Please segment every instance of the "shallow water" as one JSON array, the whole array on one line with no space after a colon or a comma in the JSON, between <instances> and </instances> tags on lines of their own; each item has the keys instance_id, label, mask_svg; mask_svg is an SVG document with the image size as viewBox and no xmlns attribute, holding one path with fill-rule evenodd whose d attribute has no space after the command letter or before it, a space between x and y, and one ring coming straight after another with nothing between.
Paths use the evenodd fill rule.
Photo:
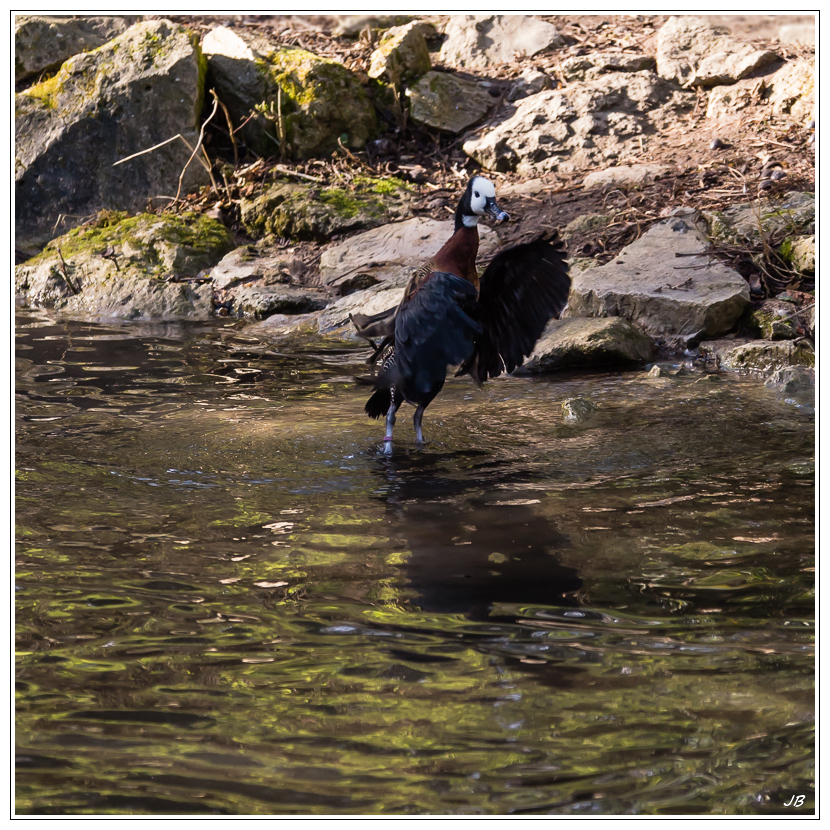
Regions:
<instances>
[{"instance_id":1,"label":"shallow water","mask_svg":"<svg viewBox=\"0 0 830 830\"><path fill-rule=\"evenodd\" d=\"M814 413L808 403L778 397L755 380L701 374L651 380L638 371L501 379L477 392L468 379L451 381L425 414L426 448L415 447L410 418L399 417L392 456L382 453L383 425L361 414L366 390L352 384L362 352L300 345L279 353L238 326L98 325L66 322L23 312L17 316L17 571L17 812L53 814L784 814L814 812ZM580 425L563 424L559 403L578 394L593 399L600 411Z\"/></svg>"}]
</instances>

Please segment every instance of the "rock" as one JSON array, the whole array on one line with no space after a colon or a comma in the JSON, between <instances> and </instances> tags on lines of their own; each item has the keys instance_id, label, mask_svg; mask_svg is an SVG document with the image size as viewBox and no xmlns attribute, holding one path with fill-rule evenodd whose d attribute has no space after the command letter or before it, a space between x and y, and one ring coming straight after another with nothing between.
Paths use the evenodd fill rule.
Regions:
<instances>
[{"instance_id":1,"label":"rock","mask_svg":"<svg viewBox=\"0 0 830 830\"><path fill-rule=\"evenodd\" d=\"M215 290L222 291L235 288L245 283L260 282L269 284L290 282L292 276L299 276L305 268L294 257L275 245L273 239L267 237L257 243L236 248L225 256L221 260L212 270L210 276Z\"/></svg>"},{"instance_id":2,"label":"rock","mask_svg":"<svg viewBox=\"0 0 830 830\"><path fill-rule=\"evenodd\" d=\"M542 51L563 45L564 41L555 26L528 15L453 15L443 30L446 37L439 54L440 61L451 67L472 70L485 70L494 65L510 63L522 58L532 56Z\"/></svg>"},{"instance_id":3,"label":"rock","mask_svg":"<svg viewBox=\"0 0 830 830\"><path fill-rule=\"evenodd\" d=\"M815 392L815 369L804 366L791 366L774 370L765 382L765 386L785 394L800 395L808 395Z\"/></svg>"},{"instance_id":4,"label":"rock","mask_svg":"<svg viewBox=\"0 0 830 830\"><path fill-rule=\"evenodd\" d=\"M631 152L641 153L639 138L659 130L678 113L692 107L691 94L679 92L673 85L645 71L637 73L610 73L595 80L554 91L546 91L530 96L507 108L501 122L483 136L463 143L464 151L487 169L503 172L514 170L525 177L558 170L569 172L599 166L606 167L612 159L623 157Z\"/></svg>"},{"instance_id":5,"label":"rock","mask_svg":"<svg viewBox=\"0 0 830 830\"><path fill-rule=\"evenodd\" d=\"M375 314L398 305L403 296L405 287L415 269L411 267L402 267L397 273L378 285L353 293L334 302L317 315L317 324L319 333L329 336L334 336L353 341L366 342L357 336L349 317L352 313Z\"/></svg>"},{"instance_id":6,"label":"rock","mask_svg":"<svg viewBox=\"0 0 830 830\"><path fill-rule=\"evenodd\" d=\"M114 167L116 162L181 134L194 147L198 138L203 91L203 61L193 35L182 27L163 20L138 23L100 48L68 59L54 77L15 95L15 161L16 245L30 251L55 236L54 226L62 215L70 227L104 208L134 211L145 209L149 199L160 196L176 196L179 179L192 153L183 141L177 140ZM182 193L209 181L205 170L196 162L190 164L184 177Z\"/></svg>"},{"instance_id":7,"label":"rock","mask_svg":"<svg viewBox=\"0 0 830 830\"><path fill-rule=\"evenodd\" d=\"M75 16L69 17L22 15L16 15L14 20L15 82L39 75L45 71L57 69L64 61L75 55L95 49L121 34L141 18L137 15L109 16Z\"/></svg>"},{"instance_id":8,"label":"rock","mask_svg":"<svg viewBox=\"0 0 830 830\"><path fill-rule=\"evenodd\" d=\"M689 337L714 337L732 328L749 302L749 289L745 280L733 269L706 255L708 245L705 235L696 227L697 213L689 212L658 223L606 265L574 273L567 314L571 316L621 316L651 336L686 342Z\"/></svg>"},{"instance_id":9,"label":"rock","mask_svg":"<svg viewBox=\"0 0 830 830\"><path fill-rule=\"evenodd\" d=\"M789 114L802 122L815 118L815 59L792 61L786 64L767 79L766 83L769 89L768 100L774 114Z\"/></svg>"},{"instance_id":10,"label":"rock","mask_svg":"<svg viewBox=\"0 0 830 830\"><path fill-rule=\"evenodd\" d=\"M777 340L794 339L797 335L797 324L798 310L790 303L774 299L767 299L758 308L753 310L749 317L749 326L761 335L763 339L772 341Z\"/></svg>"},{"instance_id":11,"label":"rock","mask_svg":"<svg viewBox=\"0 0 830 830\"><path fill-rule=\"evenodd\" d=\"M495 106L496 100L479 84L448 73L432 71L426 74L406 92L410 100L410 117L415 123L452 133L460 133L482 119Z\"/></svg>"},{"instance_id":12,"label":"rock","mask_svg":"<svg viewBox=\"0 0 830 830\"><path fill-rule=\"evenodd\" d=\"M674 169L667 165L659 164L637 164L628 166L624 165L593 172L585 176L583 183L584 189L613 186L617 187L624 186L634 186L650 182L669 174Z\"/></svg>"},{"instance_id":13,"label":"rock","mask_svg":"<svg viewBox=\"0 0 830 830\"><path fill-rule=\"evenodd\" d=\"M657 41L657 71L660 76L686 87L699 86L706 87L733 83L775 60L778 56L767 50L758 50L749 44L737 42L721 31L713 28L701 18L686 15L670 18L659 31Z\"/></svg>"},{"instance_id":14,"label":"rock","mask_svg":"<svg viewBox=\"0 0 830 830\"><path fill-rule=\"evenodd\" d=\"M411 21L411 16L405 15L344 15L339 17L339 22L332 34L338 37L355 37L361 34L367 27L371 29L386 29L397 26L401 26Z\"/></svg>"},{"instance_id":15,"label":"rock","mask_svg":"<svg viewBox=\"0 0 830 830\"><path fill-rule=\"evenodd\" d=\"M320 258L320 273L322 284L332 287L340 287L344 281L359 275L367 277L375 283L398 273L403 266L417 267L427 262L453 234L454 221L439 221L423 217L415 217L402 222L385 225L351 237L345 241L327 248ZM497 234L489 227L480 222L480 258L488 259L497 251L499 244Z\"/></svg>"},{"instance_id":16,"label":"rock","mask_svg":"<svg viewBox=\"0 0 830 830\"><path fill-rule=\"evenodd\" d=\"M522 74L513 84L510 89L507 97L509 101L515 101L540 92L551 87L551 80L549 76L535 69L527 69Z\"/></svg>"},{"instance_id":17,"label":"rock","mask_svg":"<svg viewBox=\"0 0 830 830\"><path fill-rule=\"evenodd\" d=\"M602 318L570 317L565 319L551 321L525 364L515 370L515 374L523 375L569 368L646 361L653 357L655 350L653 340L620 317Z\"/></svg>"},{"instance_id":18,"label":"rock","mask_svg":"<svg viewBox=\"0 0 830 830\"><path fill-rule=\"evenodd\" d=\"M301 315L320 310L328 306L328 301L321 293L311 289L281 285L264 285L258 284L240 286L232 291L234 314L239 317L262 320L274 314L285 315Z\"/></svg>"},{"instance_id":19,"label":"rock","mask_svg":"<svg viewBox=\"0 0 830 830\"><path fill-rule=\"evenodd\" d=\"M431 64L428 46L424 34L424 24L413 22L403 26L390 28L382 37L379 48L373 52L368 73L370 78L381 79L390 84L399 85L401 81L420 76L430 71Z\"/></svg>"},{"instance_id":20,"label":"rock","mask_svg":"<svg viewBox=\"0 0 830 830\"><path fill-rule=\"evenodd\" d=\"M733 85L717 86L711 89L709 93L706 116L711 119L718 119L730 116L761 101L765 88L764 78L748 78L737 82Z\"/></svg>"},{"instance_id":21,"label":"rock","mask_svg":"<svg viewBox=\"0 0 830 830\"><path fill-rule=\"evenodd\" d=\"M375 179L368 177L354 177L351 188L333 187L319 187L283 182L274 183L261 195L254 199L242 198L240 205L241 220L248 233L256 238L267 234L304 240L326 241L335 233L374 227L409 213L410 188L398 179Z\"/></svg>"},{"instance_id":22,"label":"rock","mask_svg":"<svg viewBox=\"0 0 830 830\"><path fill-rule=\"evenodd\" d=\"M188 319L209 319L213 316L212 287L207 283L177 282L170 280L193 278L213 266L234 245L232 236L223 225L209 218L193 214L182 216L158 216L146 214L130 217L125 214L104 213L93 224L76 229L50 242L44 252L15 269L15 298L27 305L55 308L70 315L96 319L109 318L163 320ZM117 254L115 261L101 256L107 250Z\"/></svg>"},{"instance_id":23,"label":"rock","mask_svg":"<svg viewBox=\"0 0 830 830\"><path fill-rule=\"evenodd\" d=\"M779 201L765 199L747 204L734 206L723 211L704 212L703 217L708 221L710 237L718 243L746 247L751 247L761 243L761 232L768 239L773 235L788 231L795 234L815 234L815 195L811 193L804 193L792 191Z\"/></svg>"},{"instance_id":24,"label":"rock","mask_svg":"<svg viewBox=\"0 0 830 830\"><path fill-rule=\"evenodd\" d=\"M377 127L374 107L356 77L338 61L322 58L302 49L276 46L264 38L256 37L242 30L233 31L225 27L217 27L204 38L202 48L208 57L209 71L219 97L228 108L233 122L248 145L262 155L274 155L281 152L298 160L327 155L337 150L339 140L350 149L362 149Z\"/></svg>"},{"instance_id":25,"label":"rock","mask_svg":"<svg viewBox=\"0 0 830 830\"><path fill-rule=\"evenodd\" d=\"M782 25L779 30L778 38L781 43L808 45L806 46L815 45L815 39L816 29L815 25L801 24L789 24L787 25Z\"/></svg>"},{"instance_id":26,"label":"rock","mask_svg":"<svg viewBox=\"0 0 830 830\"><path fill-rule=\"evenodd\" d=\"M598 410L598 406L588 399L580 397L565 400L562 402L561 407L564 421L572 423L583 422Z\"/></svg>"},{"instance_id":27,"label":"rock","mask_svg":"<svg viewBox=\"0 0 830 830\"><path fill-rule=\"evenodd\" d=\"M783 259L801 274L810 275L815 274L815 258L816 252L815 235L786 238L779 248L779 252Z\"/></svg>"},{"instance_id":28,"label":"rock","mask_svg":"<svg viewBox=\"0 0 830 830\"><path fill-rule=\"evenodd\" d=\"M640 54L633 54L615 51L598 51L579 56L575 56L565 59L561 64L562 77L567 81L582 81L591 80L609 72L636 72L644 70L654 70L656 65L654 57Z\"/></svg>"},{"instance_id":29,"label":"rock","mask_svg":"<svg viewBox=\"0 0 830 830\"><path fill-rule=\"evenodd\" d=\"M705 342L700 344L701 355L713 357L722 370L753 372L769 375L779 369L791 366L815 367L815 354L813 349L804 342L797 343L791 340L773 341L758 340L738 345L723 347L714 347Z\"/></svg>"},{"instance_id":30,"label":"rock","mask_svg":"<svg viewBox=\"0 0 830 830\"><path fill-rule=\"evenodd\" d=\"M609 214L595 214L591 213L578 216L562 229L562 236L566 240L574 236L598 232L609 225L615 218Z\"/></svg>"}]
</instances>

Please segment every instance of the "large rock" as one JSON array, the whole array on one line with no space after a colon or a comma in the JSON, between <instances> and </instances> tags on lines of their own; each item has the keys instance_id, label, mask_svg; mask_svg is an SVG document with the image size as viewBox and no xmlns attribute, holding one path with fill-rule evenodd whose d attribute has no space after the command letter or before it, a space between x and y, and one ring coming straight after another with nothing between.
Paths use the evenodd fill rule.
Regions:
<instances>
[{"instance_id":1,"label":"large rock","mask_svg":"<svg viewBox=\"0 0 830 830\"><path fill-rule=\"evenodd\" d=\"M733 83L776 60L777 56L769 50L759 50L749 44L737 42L720 30L714 28L701 18L685 15L670 18L659 31L657 41L657 71L661 77L676 82L685 87L699 86L706 87Z\"/></svg>"},{"instance_id":2,"label":"large rock","mask_svg":"<svg viewBox=\"0 0 830 830\"><path fill-rule=\"evenodd\" d=\"M439 54L440 61L451 67L472 70L485 70L491 66L513 62L519 59L532 56L544 50L563 45L564 41L555 26L528 15L455 15L450 18L444 30L446 38Z\"/></svg>"},{"instance_id":3,"label":"large rock","mask_svg":"<svg viewBox=\"0 0 830 830\"><path fill-rule=\"evenodd\" d=\"M741 80L731 85L716 86L709 91L706 115L711 119L718 119L728 117L753 105L761 103L765 88L764 78L754 77Z\"/></svg>"},{"instance_id":4,"label":"large rock","mask_svg":"<svg viewBox=\"0 0 830 830\"><path fill-rule=\"evenodd\" d=\"M431 69L430 55L424 32L424 24L412 22L404 26L390 28L381 38L379 47L373 52L368 73L370 78L381 79L391 84L399 85L402 80L407 80L424 74Z\"/></svg>"},{"instance_id":5,"label":"large rock","mask_svg":"<svg viewBox=\"0 0 830 830\"><path fill-rule=\"evenodd\" d=\"M779 253L798 273L812 276L815 272L815 263L816 253L815 234L807 236L797 236L786 239L779 248Z\"/></svg>"},{"instance_id":6,"label":"large rock","mask_svg":"<svg viewBox=\"0 0 830 830\"><path fill-rule=\"evenodd\" d=\"M455 224L451 221L439 221L424 217L415 217L402 222L385 225L351 237L346 241L327 248L320 258L320 273L323 284L333 287L341 287L345 282L361 278L368 285L387 279L400 271L403 266L417 267L427 262L453 234ZM479 257L487 261L498 249L498 237L492 229L479 223L480 242Z\"/></svg>"},{"instance_id":7,"label":"large rock","mask_svg":"<svg viewBox=\"0 0 830 830\"><path fill-rule=\"evenodd\" d=\"M319 187L283 182L274 183L257 198L241 200L240 209L242 223L251 235L257 237L267 234L306 240L327 241L333 234L373 227L386 223L409 212L410 194L409 187L395 179L375 179L368 177L356 177L350 187Z\"/></svg>"},{"instance_id":8,"label":"large rock","mask_svg":"<svg viewBox=\"0 0 830 830\"><path fill-rule=\"evenodd\" d=\"M787 63L765 81L769 90L769 103L774 114L789 114L803 122L815 119L815 59L805 59Z\"/></svg>"},{"instance_id":9,"label":"large rock","mask_svg":"<svg viewBox=\"0 0 830 830\"><path fill-rule=\"evenodd\" d=\"M516 370L514 374L527 374L572 368L634 362L644 362L653 358L656 348L652 339L620 317L601 318L570 317L565 319L551 321L524 365Z\"/></svg>"},{"instance_id":10,"label":"large rock","mask_svg":"<svg viewBox=\"0 0 830 830\"><path fill-rule=\"evenodd\" d=\"M741 205L736 205L723 211L704 212L704 217L709 224L709 231L712 239L722 244L751 247L760 244L763 236L768 239L772 236L788 232L792 234L815 234L815 194L791 191L782 199L764 199Z\"/></svg>"},{"instance_id":11,"label":"large rock","mask_svg":"<svg viewBox=\"0 0 830 830\"><path fill-rule=\"evenodd\" d=\"M181 26L163 20L139 23L102 47L66 60L57 75L15 96L15 229L17 246L30 253L54 236L61 217L71 227L103 208L141 211L154 196L176 196L179 180L192 151L179 139L116 166L116 162L181 134L194 147L197 141L203 89L204 67L195 37ZM183 192L208 181L206 171L194 161L188 168L183 181Z\"/></svg>"},{"instance_id":12,"label":"large rock","mask_svg":"<svg viewBox=\"0 0 830 830\"><path fill-rule=\"evenodd\" d=\"M233 247L233 238L224 226L204 215L160 216L145 214L132 217L117 213L101 215L95 223L74 230L50 242L41 254L14 269L16 300L28 305L54 308L68 314L82 317L165 320L184 319L209 319L213 313L213 291L208 281L202 284L193 279L202 275Z\"/></svg>"},{"instance_id":13,"label":"large rock","mask_svg":"<svg viewBox=\"0 0 830 830\"><path fill-rule=\"evenodd\" d=\"M720 369L729 371L757 373L771 376L776 370L793 366L815 367L815 353L812 347L805 342L795 342L791 340L771 341L759 340L737 345L725 345L717 342L710 344L705 342L700 344L701 354L715 360Z\"/></svg>"},{"instance_id":14,"label":"large rock","mask_svg":"<svg viewBox=\"0 0 830 830\"><path fill-rule=\"evenodd\" d=\"M496 100L478 83L445 72L430 71L406 92L410 99L410 117L415 123L444 131L458 134L482 119L495 104Z\"/></svg>"},{"instance_id":15,"label":"large rock","mask_svg":"<svg viewBox=\"0 0 830 830\"><path fill-rule=\"evenodd\" d=\"M363 342L356 334L349 317L350 314L359 313L370 315L375 314L398 305L403 296L406 285L416 269L414 267L404 266L382 283L363 290L357 291L332 303L317 316L318 331L322 334L349 340Z\"/></svg>"},{"instance_id":16,"label":"large rock","mask_svg":"<svg viewBox=\"0 0 830 830\"><path fill-rule=\"evenodd\" d=\"M224 257L211 271L210 275L217 302L235 316L259 320L275 315L293 315L304 314L323 309L329 302L319 290L291 285L292 279L301 277L306 270L303 262L284 249L272 238L267 238L257 243L236 248Z\"/></svg>"},{"instance_id":17,"label":"large rock","mask_svg":"<svg viewBox=\"0 0 830 830\"><path fill-rule=\"evenodd\" d=\"M98 48L125 31L140 18L136 15L110 16L74 16L70 17L25 15L17 15L14 21L15 82L36 76L45 71L56 69L66 60L75 55Z\"/></svg>"},{"instance_id":18,"label":"large rock","mask_svg":"<svg viewBox=\"0 0 830 830\"><path fill-rule=\"evenodd\" d=\"M269 40L219 26L204 37L202 47L208 58L210 74L219 96L227 106L234 124L250 147L262 155L270 156L280 154L300 159L330 154L338 149L339 141L351 149L361 149L376 130L376 115L367 94L355 76L338 61L321 58L303 49L275 46Z\"/></svg>"},{"instance_id":19,"label":"large rock","mask_svg":"<svg viewBox=\"0 0 830 830\"><path fill-rule=\"evenodd\" d=\"M639 239L627 247L611 262L603 266L574 273L567 312L569 316L621 316L649 335L677 342L718 336L733 327L749 302L749 287L738 273L707 254L708 242L696 225L696 214L689 212L657 224Z\"/></svg>"},{"instance_id":20,"label":"large rock","mask_svg":"<svg viewBox=\"0 0 830 830\"><path fill-rule=\"evenodd\" d=\"M559 169L566 172L599 166L607 166L610 161L633 151L640 153L640 138L655 133L694 103L690 94L679 92L676 87L647 71L632 73L612 72L595 80L553 91L544 91L526 98L507 111L503 120L483 137L464 142L463 149L485 168L500 171L516 170L521 175L530 176Z\"/></svg>"},{"instance_id":21,"label":"large rock","mask_svg":"<svg viewBox=\"0 0 830 830\"><path fill-rule=\"evenodd\" d=\"M617 51L592 51L584 55L570 57L561 62L561 72L563 77L567 82L592 80L609 72L636 72L644 70L653 70L656 65L654 57L647 55Z\"/></svg>"},{"instance_id":22,"label":"large rock","mask_svg":"<svg viewBox=\"0 0 830 830\"><path fill-rule=\"evenodd\" d=\"M584 189L613 186L615 187L640 185L651 182L668 174L673 168L667 165L653 163L649 164L623 165L589 173L583 180Z\"/></svg>"}]
</instances>

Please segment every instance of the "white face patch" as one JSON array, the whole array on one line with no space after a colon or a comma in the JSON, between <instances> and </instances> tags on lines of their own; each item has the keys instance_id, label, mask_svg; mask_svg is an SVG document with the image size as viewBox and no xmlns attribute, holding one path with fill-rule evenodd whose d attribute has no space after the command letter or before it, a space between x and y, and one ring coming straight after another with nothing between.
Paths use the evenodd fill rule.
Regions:
<instances>
[{"instance_id":1,"label":"white face patch","mask_svg":"<svg viewBox=\"0 0 830 830\"><path fill-rule=\"evenodd\" d=\"M472 180L471 191L471 208L474 214L483 215L485 212L486 202L488 198L495 198L495 187L491 181L483 177L476 177Z\"/></svg>"}]
</instances>

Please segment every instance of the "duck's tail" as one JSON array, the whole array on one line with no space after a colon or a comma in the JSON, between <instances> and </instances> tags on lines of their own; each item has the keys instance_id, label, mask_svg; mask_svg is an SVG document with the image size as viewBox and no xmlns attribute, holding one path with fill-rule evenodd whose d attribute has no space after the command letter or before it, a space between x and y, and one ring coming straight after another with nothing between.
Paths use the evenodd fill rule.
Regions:
<instances>
[{"instance_id":1,"label":"duck's tail","mask_svg":"<svg viewBox=\"0 0 830 830\"><path fill-rule=\"evenodd\" d=\"M386 416L392 401L391 389L387 388L380 388L373 393L365 404L364 410L369 417L375 419Z\"/></svg>"}]
</instances>

